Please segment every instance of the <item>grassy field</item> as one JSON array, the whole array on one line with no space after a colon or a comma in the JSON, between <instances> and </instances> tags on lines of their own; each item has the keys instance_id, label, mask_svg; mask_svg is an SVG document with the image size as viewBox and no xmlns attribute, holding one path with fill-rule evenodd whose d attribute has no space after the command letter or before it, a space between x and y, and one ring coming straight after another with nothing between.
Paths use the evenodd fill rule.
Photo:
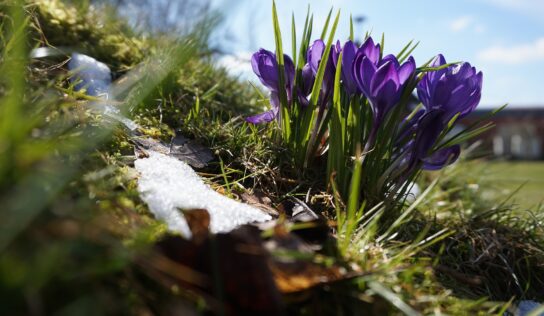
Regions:
<instances>
[{"instance_id":1,"label":"grassy field","mask_svg":"<svg viewBox=\"0 0 544 316\"><path fill-rule=\"evenodd\" d=\"M487 182L491 187L499 189L505 198L517 190L520 189L513 197L514 201L522 207L528 208L533 207L539 203L544 201L544 162L540 161L536 162L530 161L520 161L518 162L494 162L488 163L486 167L483 171L483 180Z\"/></svg>"}]
</instances>

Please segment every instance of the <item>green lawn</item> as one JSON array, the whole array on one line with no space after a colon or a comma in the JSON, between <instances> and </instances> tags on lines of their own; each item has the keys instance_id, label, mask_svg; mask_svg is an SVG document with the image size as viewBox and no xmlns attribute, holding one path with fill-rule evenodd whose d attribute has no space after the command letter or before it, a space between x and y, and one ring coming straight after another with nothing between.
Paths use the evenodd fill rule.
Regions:
<instances>
[{"instance_id":1,"label":"green lawn","mask_svg":"<svg viewBox=\"0 0 544 316\"><path fill-rule=\"evenodd\" d=\"M523 161L521 162L490 162L484 171L483 181L495 188L499 189L501 193L505 197L521 187L514 197L516 203L523 207L533 207L537 204L544 201L544 162Z\"/></svg>"}]
</instances>

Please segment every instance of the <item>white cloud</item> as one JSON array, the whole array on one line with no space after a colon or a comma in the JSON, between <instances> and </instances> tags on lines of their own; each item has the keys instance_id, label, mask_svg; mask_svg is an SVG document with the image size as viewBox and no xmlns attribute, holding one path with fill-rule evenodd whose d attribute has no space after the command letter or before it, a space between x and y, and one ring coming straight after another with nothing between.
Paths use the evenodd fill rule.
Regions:
<instances>
[{"instance_id":1,"label":"white cloud","mask_svg":"<svg viewBox=\"0 0 544 316\"><path fill-rule=\"evenodd\" d=\"M542 37L531 43L526 43L515 46L514 45L508 46L496 46L490 47L478 53L478 57L484 61L511 64L519 64L537 61L544 61L544 37Z\"/></svg>"},{"instance_id":2,"label":"white cloud","mask_svg":"<svg viewBox=\"0 0 544 316\"><path fill-rule=\"evenodd\" d=\"M477 21L473 16L467 15L465 16L461 16L451 21L449 25L449 29L453 32L470 31L480 34L485 32L486 30L485 26Z\"/></svg>"},{"instance_id":3,"label":"white cloud","mask_svg":"<svg viewBox=\"0 0 544 316\"><path fill-rule=\"evenodd\" d=\"M468 28L473 23L474 19L472 16L462 16L457 18L450 23L450 29L455 32L459 32L464 30Z\"/></svg>"}]
</instances>

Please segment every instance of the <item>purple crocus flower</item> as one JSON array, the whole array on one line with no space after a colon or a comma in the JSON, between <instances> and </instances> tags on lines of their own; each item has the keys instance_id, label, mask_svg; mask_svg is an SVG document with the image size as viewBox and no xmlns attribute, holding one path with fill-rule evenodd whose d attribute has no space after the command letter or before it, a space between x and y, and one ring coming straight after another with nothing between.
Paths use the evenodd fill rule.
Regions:
<instances>
[{"instance_id":1,"label":"purple crocus flower","mask_svg":"<svg viewBox=\"0 0 544 316\"><path fill-rule=\"evenodd\" d=\"M263 85L267 87L270 91L270 98L271 110L246 118L246 121L254 124L258 124L264 122L269 122L278 117L280 105L279 96L281 89L285 89L289 105L291 104L293 85L294 84L295 68L293 62L289 56L284 54L284 72L285 86L280 88L278 64L274 53L264 49L260 49L259 51L253 54L251 62L254 73L257 75Z\"/></svg>"},{"instance_id":2,"label":"purple crocus flower","mask_svg":"<svg viewBox=\"0 0 544 316\"><path fill-rule=\"evenodd\" d=\"M277 118L279 113L280 105L279 97L277 93L275 92L271 92L270 97L270 99L271 109L262 113L261 113L251 116L245 118L246 121L253 124L259 124L265 122L270 122Z\"/></svg>"},{"instance_id":3,"label":"purple crocus flower","mask_svg":"<svg viewBox=\"0 0 544 316\"><path fill-rule=\"evenodd\" d=\"M413 147L412 164L422 161L424 169L434 170L442 168L447 162L452 163L459 157L460 147L454 146L442 149L429 156L429 152L433 147L450 120L457 114L462 118L474 110L480 101L483 75L468 63L465 62L425 74L417 88L418 95L425 108L425 113L418 121L417 131ZM447 64L443 55L438 55L431 64L432 68Z\"/></svg>"},{"instance_id":4,"label":"purple crocus flower","mask_svg":"<svg viewBox=\"0 0 544 316\"><path fill-rule=\"evenodd\" d=\"M338 59L341 52L343 53L342 62L342 72L341 76L343 84L345 90L349 95L353 95L357 93L359 89L355 80L352 66L357 52L358 48L352 41L347 41L342 47L339 41L334 47L333 60L335 66L338 62ZM378 55L379 53L379 45L378 47Z\"/></svg>"},{"instance_id":5,"label":"purple crocus flower","mask_svg":"<svg viewBox=\"0 0 544 316\"><path fill-rule=\"evenodd\" d=\"M444 148L437 151L428 157L422 159L423 163L423 169L428 170L439 170L447 165L452 163L456 161L460 155L461 149L459 145L452 145L454 146Z\"/></svg>"},{"instance_id":6,"label":"purple crocus flower","mask_svg":"<svg viewBox=\"0 0 544 316\"><path fill-rule=\"evenodd\" d=\"M325 106L332 95L334 83L335 73L336 68L333 60L334 50L331 46L331 51L328 58L323 79L323 80L320 98L320 105ZM320 39L319 39L309 46L307 53L307 60L311 70L312 70L314 76L316 76L318 71L319 66L326 47L326 44Z\"/></svg>"},{"instance_id":7,"label":"purple crocus flower","mask_svg":"<svg viewBox=\"0 0 544 316\"><path fill-rule=\"evenodd\" d=\"M417 87L418 97L428 111L433 110L439 110L443 112L442 119L446 123L459 113L459 118L464 117L474 110L480 101L483 77L482 72L477 72L475 68L470 65L470 63L464 62L439 70L427 73L419 83ZM437 67L447 64L444 56L440 54L432 62L431 67Z\"/></svg>"},{"instance_id":8,"label":"purple crocus flower","mask_svg":"<svg viewBox=\"0 0 544 316\"><path fill-rule=\"evenodd\" d=\"M379 60L380 56L380 44L375 44L372 38L370 37L369 36L357 51L356 54L359 55L361 54L367 57L372 63L377 64Z\"/></svg>"},{"instance_id":9,"label":"purple crocus flower","mask_svg":"<svg viewBox=\"0 0 544 316\"><path fill-rule=\"evenodd\" d=\"M388 55L381 59L379 57L379 45L374 45L373 40L369 37L357 52L352 66L354 77L358 87L368 99L373 111L375 129L379 126L381 122L388 112L399 102L404 89L416 69L415 60L411 57L404 63L401 66L394 55Z\"/></svg>"},{"instance_id":10,"label":"purple crocus flower","mask_svg":"<svg viewBox=\"0 0 544 316\"><path fill-rule=\"evenodd\" d=\"M408 116L404 118L400 125L400 129L396 140L398 145L400 144L413 135L418 129L418 123L421 117L425 114L425 110L421 109L415 113L410 117Z\"/></svg>"},{"instance_id":11,"label":"purple crocus flower","mask_svg":"<svg viewBox=\"0 0 544 316\"><path fill-rule=\"evenodd\" d=\"M419 112L419 118L416 123L412 126L412 130L415 130L415 138L404 146L403 151L405 155L404 161L408 163L409 170L413 170L419 163L423 163L423 169L430 170L437 170L443 168L446 164L450 164L456 161L459 156L460 150L460 146L453 146L439 150L431 154L429 153L436 143L440 135L444 130L446 125L442 121L442 117L443 111L435 110L428 111L424 110Z\"/></svg>"},{"instance_id":12,"label":"purple crocus flower","mask_svg":"<svg viewBox=\"0 0 544 316\"><path fill-rule=\"evenodd\" d=\"M306 96L307 96L311 93L314 83L315 79L315 75L309 63L302 67L302 88L301 92Z\"/></svg>"}]
</instances>

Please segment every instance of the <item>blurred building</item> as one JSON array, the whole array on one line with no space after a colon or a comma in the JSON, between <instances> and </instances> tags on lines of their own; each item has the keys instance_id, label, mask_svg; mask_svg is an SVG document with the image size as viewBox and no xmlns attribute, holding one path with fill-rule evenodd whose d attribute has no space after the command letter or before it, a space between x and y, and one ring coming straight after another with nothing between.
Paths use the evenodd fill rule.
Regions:
<instances>
[{"instance_id":1,"label":"blurred building","mask_svg":"<svg viewBox=\"0 0 544 316\"><path fill-rule=\"evenodd\" d=\"M533 160L544 159L544 108L533 108L508 107L495 114L491 119L495 124L494 128L480 136L483 143L483 149L495 157L499 158L529 160ZM462 124L467 126L490 114L490 110L477 110L467 117L463 119Z\"/></svg>"}]
</instances>

